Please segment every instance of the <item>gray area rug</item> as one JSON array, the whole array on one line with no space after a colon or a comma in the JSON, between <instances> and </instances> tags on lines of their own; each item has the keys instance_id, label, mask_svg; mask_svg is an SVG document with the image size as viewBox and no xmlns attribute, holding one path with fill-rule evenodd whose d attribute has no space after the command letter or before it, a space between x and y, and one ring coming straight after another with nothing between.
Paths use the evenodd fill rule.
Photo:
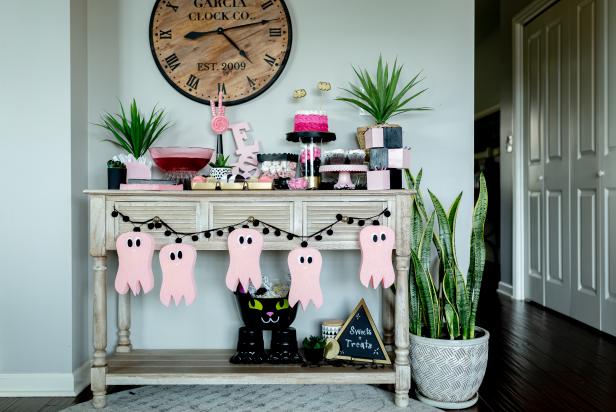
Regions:
<instances>
[{"instance_id":1,"label":"gray area rug","mask_svg":"<svg viewBox=\"0 0 616 412\"><path fill-rule=\"evenodd\" d=\"M74 406L65 410L73 412L88 411L129 411L133 412L152 411L177 412L192 411L312 411L398 411L403 410L394 406L393 393L368 385L213 385L211 386L148 386L107 395L107 405L104 409L98 410L93 408L91 401ZM408 410L419 412L430 412L439 410L411 399Z\"/></svg>"}]
</instances>

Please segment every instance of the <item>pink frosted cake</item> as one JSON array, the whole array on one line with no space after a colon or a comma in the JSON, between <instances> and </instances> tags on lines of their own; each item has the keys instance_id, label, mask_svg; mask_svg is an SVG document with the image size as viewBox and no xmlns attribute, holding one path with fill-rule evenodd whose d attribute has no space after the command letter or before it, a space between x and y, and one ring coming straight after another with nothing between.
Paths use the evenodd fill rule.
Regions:
<instances>
[{"instance_id":1,"label":"pink frosted cake","mask_svg":"<svg viewBox=\"0 0 616 412\"><path fill-rule=\"evenodd\" d=\"M321 111L299 111L295 113L294 122L294 132L328 132L328 118L326 113Z\"/></svg>"}]
</instances>

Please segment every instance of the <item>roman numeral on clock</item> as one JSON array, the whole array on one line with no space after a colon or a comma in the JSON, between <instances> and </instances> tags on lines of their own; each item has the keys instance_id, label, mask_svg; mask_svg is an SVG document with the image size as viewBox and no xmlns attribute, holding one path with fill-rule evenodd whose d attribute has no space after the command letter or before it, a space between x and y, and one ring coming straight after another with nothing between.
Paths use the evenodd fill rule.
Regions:
<instances>
[{"instance_id":1,"label":"roman numeral on clock","mask_svg":"<svg viewBox=\"0 0 616 412\"><path fill-rule=\"evenodd\" d=\"M200 80L199 78L192 74L189 77L189 78L186 83L189 88L193 89L197 89L199 84Z\"/></svg>"},{"instance_id":2,"label":"roman numeral on clock","mask_svg":"<svg viewBox=\"0 0 616 412\"><path fill-rule=\"evenodd\" d=\"M226 88L225 83L218 83L218 93L222 92L225 96L227 93L227 92Z\"/></svg>"},{"instance_id":3,"label":"roman numeral on clock","mask_svg":"<svg viewBox=\"0 0 616 412\"><path fill-rule=\"evenodd\" d=\"M282 29L280 28L271 28L270 27L269 32L270 37L281 37L282 33Z\"/></svg>"},{"instance_id":4,"label":"roman numeral on clock","mask_svg":"<svg viewBox=\"0 0 616 412\"><path fill-rule=\"evenodd\" d=\"M165 61L170 69L173 71L179 67L181 63L180 62L176 54L174 53L166 58L165 57Z\"/></svg>"},{"instance_id":5,"label":"roman numeral on clock","mask_svg":"<svg viewBox=\"0 0 616 412\"><path fill-rule=\"evenodd\" d=\"M174 12L177 12L179 8L179 6L175 5L174 6L171 2L167 2L166 7L172 8Z\"/></svg>"},{"instance_id":6,"label":"roman numeral on clock","mask_svg":"<svg viewBox=\"0 0 616 412\"><path fill-rule=\"evenodd\" d=\"M267 0L269 1L263 2L261 6L263 10L265 10L271 6L273 5L273 1L271 0Z\"/></svg>"},{"instance_id":7,"label":"roman numeral on clock","mask_svg":"<svg viewBox=\"0 0 616 412\"><path fill-rule=\"evenodd\" d=\"M271 56L268 54L266 54L264 60L266 63L273 67L276 61L276 58Z\"/></svg>"},{"instance_id":8,"label":"roman numeral on clock","mask_svg":"<svg viewBox=\"0 0 616 412\"><path fill-rule=\"evenodd\" d=\"M246 78L250 87L254 88L256 86L256 82L254 80L247 76Z\"/></svg>"},{"instance_id":9,"label":"roman numeral on clock","mask_svg":"<svg viewBox=\"0 0 616 412\"><path fill-rule=\"evenodd\" d=\"M172 39L172 31L171 29L169 30L160 30L159 37L161 39Z\"/></svg>"}]
</instances>

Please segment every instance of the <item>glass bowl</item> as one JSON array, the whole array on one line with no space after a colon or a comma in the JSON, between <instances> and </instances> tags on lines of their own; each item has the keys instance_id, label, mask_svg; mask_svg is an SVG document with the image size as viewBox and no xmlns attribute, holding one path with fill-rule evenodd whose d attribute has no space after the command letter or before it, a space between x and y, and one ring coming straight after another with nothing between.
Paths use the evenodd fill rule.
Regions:
<instances>
[{"instance_id":1,"label":"glass bowl","mask_svg":"<svg viewBox=\"0 0 616 412\"><path fill-rule=\"evenodd\" d=\"M208 165L214 154L214 149L197 147L153 147L148 150L156 166L162 171L168 174L195 174Z\"/></svg>"}]
</instances>

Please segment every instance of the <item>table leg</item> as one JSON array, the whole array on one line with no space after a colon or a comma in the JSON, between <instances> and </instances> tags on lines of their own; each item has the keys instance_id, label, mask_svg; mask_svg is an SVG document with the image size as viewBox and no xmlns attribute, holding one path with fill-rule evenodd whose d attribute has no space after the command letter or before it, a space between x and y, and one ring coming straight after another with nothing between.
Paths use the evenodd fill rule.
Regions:
<instances>
[{"instance_id":1,"label":"table leg","mask_svg":"<svg viewBox=\"0 0 616 412\"><path fill-rule=\"evenodd\" d=\"M106 376L107 366L106 357L107 335L107 298L106 293L107 285L106 279L107 275L106 258L105 256L94 257L94 285L93 308L93 341L94 351L91 372L91 387L93 394L93 404L95 408L102 408L105 406L106 386Z\"/></svg>"},{"instance_id":2,"label":"table leg","mask_svg":"<svg viewBox=\"0 0 616 412\"><path fill-rule=\"evenodd\" d=\"M121 353L127 353L132 351L132 345L130 339L131 315L130 302L130 293L118 294L118 343L116 348L116 352Z\"/></svg>"},{"instance_id":3,"label":"table leg","mask_svg":"<svg viewBox=\"0 0 616 412\"><path fill-rule=\"evenodd\" d=\"M408 394L411 386L411 371L409 359L409 317L408 294L408 274L410 262L410 258L406 250L397 251L395 259L396 271L395 317L395 373L396 377L395 392L395 404L399 407L404 407L408 406L409 400Z\"/></svg>"},{"instance_id":4,"label":"table leg","mask_svg":"<svg viewBox=\"0 0 616 412\"><path fill-rule=\"evenodd\" d=\"M383 342L386 348L386 350L391 351L393 350L394 337L394 303L395 295L393 292L392 288L383 289L382 296L382 314L383 336Z\"/></svg>"}]
</instances>

